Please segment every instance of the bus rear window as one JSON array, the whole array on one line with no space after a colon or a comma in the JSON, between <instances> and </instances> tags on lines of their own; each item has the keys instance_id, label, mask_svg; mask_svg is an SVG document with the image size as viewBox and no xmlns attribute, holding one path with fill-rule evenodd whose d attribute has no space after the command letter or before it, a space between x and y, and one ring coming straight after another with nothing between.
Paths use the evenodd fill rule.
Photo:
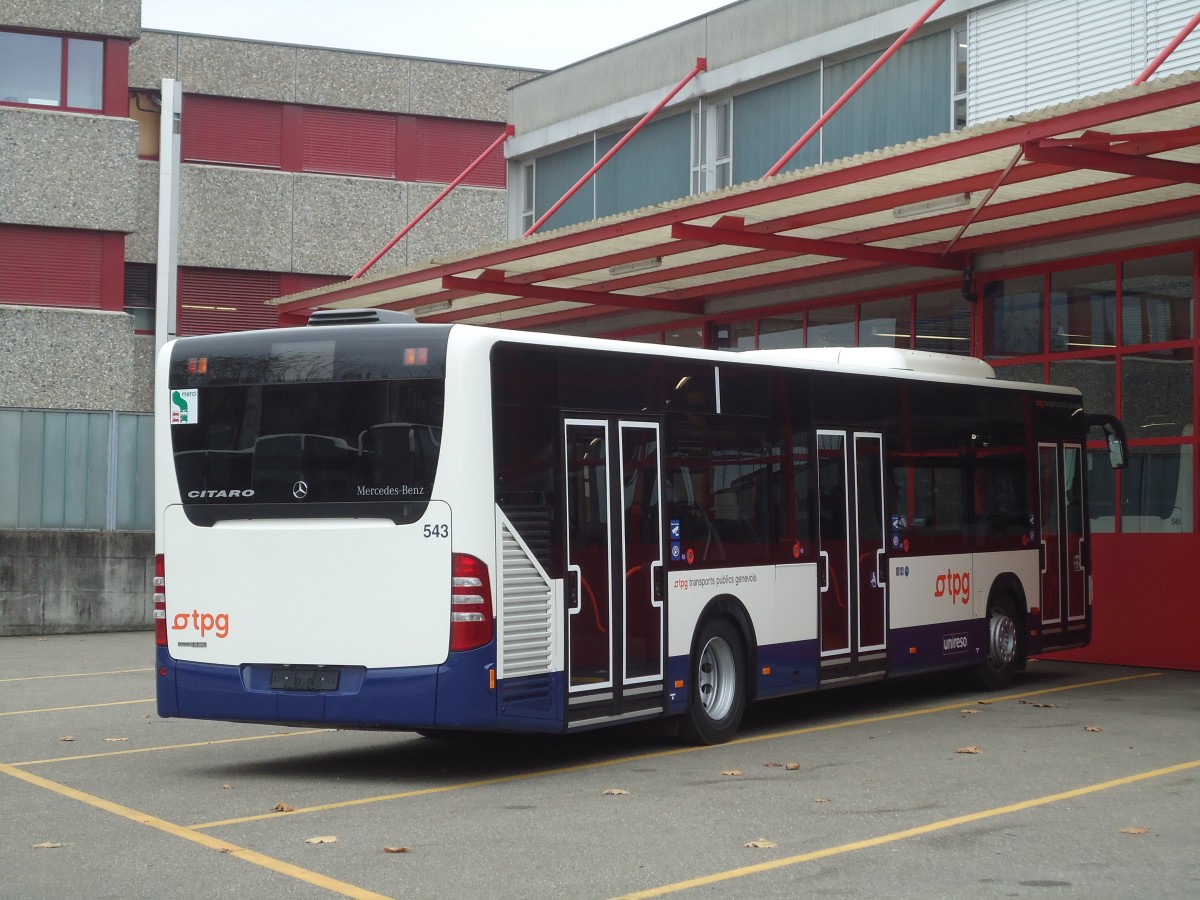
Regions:
<instances>
[{"instance_id":1,"label":"bus rear window","mask_svg":"<svg viewBox=\"0 0 1200 900\"><path fill-rule=\"evenodd\" d=\"M184 504L282 505L276 515L333 515L332 509L305 511L315 505L378 502L416 503L423 509L432 489L440 445L444 388L442 379L418 379L403 381L347 381L282 384L231 385L202 388L187 398L195 402L200 413L192 421L171 426L177 478Z\"/></svg>"}]
</instances>

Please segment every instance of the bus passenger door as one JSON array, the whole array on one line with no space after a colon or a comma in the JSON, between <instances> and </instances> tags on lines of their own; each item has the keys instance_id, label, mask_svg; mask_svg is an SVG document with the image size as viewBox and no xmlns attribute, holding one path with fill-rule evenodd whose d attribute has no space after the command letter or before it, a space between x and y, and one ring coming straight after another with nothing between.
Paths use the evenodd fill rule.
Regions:
<instances>
[{"instance_id":1,"label":"bus passenger door","mask_svg":"<svg viewBox=\"0 0 1200 900\"><path fill-rule=\"evenodd\" d=\"M885 671L887 622L886 561L882 438L881 434L821 430L817 432L819 545L819 627L821 651L820 682L827 683L880 674Z\"/></svg>"},{"instance_id":2,"label":"bus passenger door","mask_svg":"<svg viewBox=\"0 0 1200 900\"><path fill-rule=\"evenodd\" d=\"M569 419L565 421L566 497L566 549L568 725L579 725L662 710L664 661L663 552L660 433L658 423L609 419Z\"/></svg>"},{"instance_id":3,"label":"bus passenger door","mask_svg":"<svg viewBox=\"0 0 1200 900\"><path fill-rule=\"evenodd\" d=\"M1071 642L1070 632L1087 630L1086 578L1083 555L1084 547L1082 448L1080 444L1057 444L1043 443L1038 446L1039 464L1039 517L1041 529L1041 621L1043 638L1051 643Z\"/></svg>"}]
</instances>

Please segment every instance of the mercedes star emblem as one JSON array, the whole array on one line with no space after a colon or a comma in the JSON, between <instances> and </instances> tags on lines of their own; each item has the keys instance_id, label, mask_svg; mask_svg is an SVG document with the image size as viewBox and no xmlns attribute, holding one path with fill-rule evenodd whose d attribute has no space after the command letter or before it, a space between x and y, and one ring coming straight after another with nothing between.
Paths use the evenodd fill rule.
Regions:
<instances>
[{"instance_id":1,"label":"mercedes star emblem","mask_svg":"<svg viewBox=\"0 0 1200 900\"><path fill-rule=\"evenodd\" d=\"M295 482L292 488L293 496L297 499L303 499L307 496L308 490L307 482L300 480Z\"/></svg>"}]
</instances>

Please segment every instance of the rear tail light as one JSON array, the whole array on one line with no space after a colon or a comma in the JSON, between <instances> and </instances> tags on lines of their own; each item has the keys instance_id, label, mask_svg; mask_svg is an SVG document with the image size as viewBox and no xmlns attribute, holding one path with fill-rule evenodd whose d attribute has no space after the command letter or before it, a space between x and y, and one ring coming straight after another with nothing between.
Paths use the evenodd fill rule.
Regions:
<instances>
[{"instance_id":1,"label":"rear tail light","mask_svg":"<svg viewBox=\"0 0 1200 900\"><path fill-rule=\"evenodd\" d=\"M488 644L493 638L494 620L490 582L487 566L478 558L464 554L452 554L451 625L450 650L455 651L471 650Z\"/></svg>"},{"instance_id":2,"label":"rear tail light","mask_svg":"<svg viewBox=\"0 0 1200 900\"><path fill-rule=\"evenodd\" d=\"M165 598L165 563L163 554L156 554L155 559L155 573L153 581L153 597L156 646L167 647L167 636Z\"/></svg>"}]
</instances>

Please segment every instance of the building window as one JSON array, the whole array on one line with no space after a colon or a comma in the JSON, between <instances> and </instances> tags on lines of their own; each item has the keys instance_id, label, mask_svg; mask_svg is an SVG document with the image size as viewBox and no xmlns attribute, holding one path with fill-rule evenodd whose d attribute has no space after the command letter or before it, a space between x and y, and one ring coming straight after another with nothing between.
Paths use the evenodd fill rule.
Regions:
<instances>
[{"instance_id":1,"label":"building window","mask_svg":"<svg viewBox=\"0 0 1200 900\"><path fill-rule=\"evenodd\" d=\"M0 103L14 103L34 106L94 110L103 109L103 91L104 46L103 41L59 36L0 31Z\"/></svg>"},{"instance_id":2,"label":"building window","mask_svg":"<svg viewBox=\"0 0 1200 900\"><path fill-rule=\"evenodd\" d=\"M521 166L521 216L520 231L523 235L531 228L535 220L535 163L530 163Z\"/></svg>"},{"instance_id":3,"label":"building window","mask_svg":"<svg viewBox=\"0 0 1200 900\"><path fill-rule=\"evenodd\" d=\"M692 114L692 166L691 193L697 194L715 190L729 186L732 182L732 165L733 127L732 100L727 100L714 104L705 104L703 99Z\"/></svg>"},{"instance_id":4,"label":"building window","mask_svg":"<svg viewBox=\"0 0 1200 900\"><path fill-rule=\"evenodd\" d=\"M125 267L124 302L124 311L133 317L135 332L141 334L153 334L156 329L156 266L151 264L127 263Z\"/></svg>"},{"instance_id":5,"label":"building window","mask_svg":"<svg viewBox=\"0 0 1200 900\"><path fill-rule=\"evenodd\" d=\"M1050 306L1050 351L1056 353L1115 348L1116 270L1113 264L1056 272L1051 275Z\"/></svg>"},{"instance_id":6,"label":"building window","mask_svg":"<svg viewBox=\"0 0 1200 900\"><path fill-rule=\"evenodd\" d=\"M984 353L992 358L999 378L1077 387L1082 393L1085 410L1116 415L1123 421L1131 443L1129 468L1116 473L1109 469L1098 441L1088 449L1093 532L1193 532L1196 526L1193 489L1196 459L1196 253L1176 253L1111 261L987 283L983 294Z\"/></svg>"},{"instance_id":7,"label":"building window","mask_svg":"<svg viewBox=\"0 0 1200 900\"><path fill-rule=\"evenodd\" d=\"M858 346L889 347L907 349L911 347L912 331L909 297L863 303L860 312L858 339Z\"/></svg>"},{"instance_id":8,"label":"building window","mask_svg":"<svg viewBox=\"0 0 1200 900\"><path fill-rule=\"evenodd\" d=\"M791 316L784 316L761 319L759 323L759 349L774 349L801 348L805 346L805 337L803 313L798 312Z\"/></svg>"},{"instance_id":9,"label":"building window","mask_svg":"<svg viewBox=\"0 0 1200 900\"><path fill-rule=\"evenodd\" d=\"M952 34L953 74L952 109L952 128L956 130L965 128L967 124L968 50L968 33L965 25L955 29Z\"/></svg>"}]
</instances>

